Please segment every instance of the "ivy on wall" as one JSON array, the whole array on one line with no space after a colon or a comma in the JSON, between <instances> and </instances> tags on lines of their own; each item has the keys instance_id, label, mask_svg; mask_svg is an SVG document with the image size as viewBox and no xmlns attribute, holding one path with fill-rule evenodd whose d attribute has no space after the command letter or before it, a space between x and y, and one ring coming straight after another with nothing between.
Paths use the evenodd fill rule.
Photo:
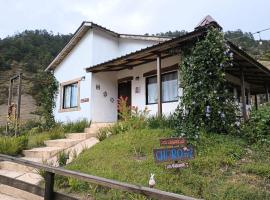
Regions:
<instances>
[{"instance_id":1,"label":"ivy on wall","mask_svg":"<svg viewBox=\"0 0 270 200\"><path fill-rule=\"evenodd\" d=\"M55 122L53 112L54 107L55 109L55 99L57 94L58 88L58 83L55 78L53 74L50 72L40 71L40 72L36 74L36 79L38 80L33 87L33 90L37 91L35 98L36 98L39 105L39 109L37 114L39 114L43 118L45 123L45 127L49 128L49 127L53 126Z\"/></svg>"},{"instance_id":2,"label":"ivy on wall","mask_svg":"<svg viewBox=\"0 0 270 200\"><path fill-rule=\"evenodd\" d=\"M194 47L183 53L180 65L181 83L181 87L183 87L183 95L180 100L180 103L175 113L176 131L177 136L183 136L192 139L196 139L202 131L221 133L229 133L235 130L236 124L236 107L232 92L228 89L228 85L225 76L225 67L232 64L232 59L233 55L226 44L223 33L214 28L210 28L205 38L197 42Z\"/></svg>"}]
</instances>

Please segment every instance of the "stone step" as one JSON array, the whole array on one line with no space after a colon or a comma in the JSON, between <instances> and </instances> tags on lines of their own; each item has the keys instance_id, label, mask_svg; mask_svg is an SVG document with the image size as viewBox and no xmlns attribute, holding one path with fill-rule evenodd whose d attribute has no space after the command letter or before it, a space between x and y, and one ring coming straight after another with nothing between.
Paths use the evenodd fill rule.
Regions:
<instances>
[{"instance_id":1,"label":"stone step","mask_svg":"<svg viewBox=\"0 0 270 200\"><path fill-rule=\"evenodd\" d=\"M0 199L3 200L26 200L21 198L15 197L13 197L6 194L1 194L0 192Z\"/></svg>"},{"instance_id":2,"label":"stone step","mask_svg":"<svg viewBox=\"0 0 270 200\"><path fill-rule=\"evenodd\" d=\"M25 157L23 157L21 158L29 161L40 163L44 163L42 162L46 161L41 158Z\"/></svg>"},{"instance_id":3,"label":"stone step","mask_svg":"<svg viewBox=\"0 0 270 200\"><path fill-rule=\"evenodd\" d=\"M30 193L22 190L5 185L0 184L0 199L3 200L43 200L44 198Z\"/></svg>"},{"instance_id":4,"label":"stone step","mask_svg":"<svg viewBox=\"0 0 270 200\"><path fill-rule=\"evenodd\" d=\"M60 147L41 147L39 148L35 148L28 150L24 150L23 153L25 156L25 157L38 158L45 159L45 160L55 155L64 149Z\"/></svg>"},{"instance_id":5,"label":"stone step","mask_svg":"<svg viewBox=\"0 0 270 200\"><path fill-rule=\"evenodd\" d=\"M82 141L82 139L58 139L54 140L48 140L44 142L47 147L60 147L66 149L64 148L68 148L75 145L76 144Z\"/></svg>"},{"instance_id":6,"label":"stone step","mask_svg":"<svg viewBox=\"0 0 270 200\"><path fill-rule=\"evenodd\" d=\"M67 139L72 139L83 140L87 139L91 137L95 137L97 135L90 133L68 133L70 134L66 134Z\"/></svg>"},{"instance_id":7,"label":"stone step","mask_svg":"<svg viewBox=\"0 0 270 200\"><path fill-rule=\"evenodd\" d=\"M73 154L79 155L83 150L88 149L92 147L96 144L100 142L99 141L97 138L93 137L83 140L83 142L79 143L72 147L66 150L64 150L70 152L70 155L68 160L67 163L69 163L73 160L75 155Z\"/></svg>"},{"instance_id":8,"label":"stone step","mask_svg":"<svg viewBox=\"0 0 270 200\"><path fill-rule=\"evenodd\" d=\"M24 173L25 172L21 172L4 169L1 169L0 171L0 175L12 178L16 178L23 175Z\"/></svg>"},{"instance_id":9,"label":"stone step","mask_svg":"<svg viewBox=\"0 0 270 200\"><path fill-rule=\"evenodd\" d=\"M90 128L101 128L111 126L115 123L91 123Z\"/></svg>"},{"instance_id":10,"label":"stone step","mask_svg":"<svg viewBox=\"0 0 270 200\"><path fill-rule=\"evenodd\" d=\"M0 163L0 170L7 170L19 172L30 172L34 170L34 168L19 164L12 162L7 161L3 161L1 162Z\"/></svg>"},{"instance_id":11,"label":"stone step","mask_svg":"<svg viewBox=\"0 0 270 200\"><path fill-rule=\"evenodd\" d=\"M100 128L94 128L90 127L92 128L85 128L84 132L87 133L93 134L97 134Z\"/></svg>"}]
</instances>

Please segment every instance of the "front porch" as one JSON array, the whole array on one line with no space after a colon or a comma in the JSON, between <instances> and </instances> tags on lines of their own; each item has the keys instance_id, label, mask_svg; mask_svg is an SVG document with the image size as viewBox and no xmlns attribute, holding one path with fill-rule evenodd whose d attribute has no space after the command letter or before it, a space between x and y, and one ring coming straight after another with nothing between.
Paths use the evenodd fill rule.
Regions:
<instances>
[{"instance_id":1,"label":"front porch","mask_svg":"<svg viewBox=\"0 0 270 200\"><path fill-rule=\"evenodd\" d=\"M178 71L178 67L181 57L182 49L194 44L198 38L202 38L206 33L207 29L199 29L185 35L173 39L112 60L87 68L87 72L92 72L92 120L99 122L113 122L117 120L117 100L121 93L119 93L119 85L130 87L123 90L127 93L123 96L129 96L130 106L135 106L142 110L146 107L150 110L150 114L160 116L164 114L167 115L173 112L179 103L178 98L174 99L173 93L177 97L182 95L181 83L177 82L179 78L175 81L177 87L176 92L171 91L167 94L164 93L169 90L173 90L174 86L173 83L174 79L170 80L171 78L165 78L165 74L176 72L177 76L179 75ZM247 120L250 111L252 107L258 108L259 104L269 101L270 71L232 43L227 42L233 55L233 66L226 68L226 77L235 96L235 98L241 108L241 116L243 120ZM155 89L150 89L152 85ZM169 101L165 100L169 97ZM152 80L150 77L154 77Z\"/></svg>"}]
</instances>

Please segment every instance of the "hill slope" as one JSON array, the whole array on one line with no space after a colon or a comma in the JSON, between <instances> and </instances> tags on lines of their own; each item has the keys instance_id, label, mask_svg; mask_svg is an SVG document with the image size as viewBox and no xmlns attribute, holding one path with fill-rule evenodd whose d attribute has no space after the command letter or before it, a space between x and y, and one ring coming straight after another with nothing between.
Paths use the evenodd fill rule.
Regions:
<instances>
[{"instance_id":1,"label":"hill slope","mask_svg":"<svg viewBox=\"0 0 270 200\"><path fill-rule=\"evenodd\" d=\"M156 164L153 158L153 149L160 147L159 142L159 138L170 136L171 130L149 129L143 129L112 136L86 151L70 164L66 167L69 169L125 182L147 186L150 174L154 172L156 180L156 188L163 190L195 197L207 199L255 199L262 200L270 198L270 187L269 183L270 171L270 160L269 155L270 149L265 148L263 153L260 151L260 147L249 147L244 140L228 135L204 135L201 139L199 143L195 144L196 156L194 160L190 161L190 168L178 170L167 170L164 163ZM139 199L131 195L110 190L93 187L81 182L69 180L68 184L74 191L88 192L100 199Z\"/></svg>"}]
</instances>

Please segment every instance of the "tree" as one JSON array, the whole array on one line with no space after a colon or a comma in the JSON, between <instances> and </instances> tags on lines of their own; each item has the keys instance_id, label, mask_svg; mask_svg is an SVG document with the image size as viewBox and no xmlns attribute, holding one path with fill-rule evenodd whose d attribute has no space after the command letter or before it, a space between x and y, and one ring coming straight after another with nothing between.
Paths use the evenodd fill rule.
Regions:
<instances>
[{"instance_id":1,"label":"tree","mask_svg":"<svg viewBox=\"0 0 270 200\"><path fill-rule=\"evenodd\" d=\"M235 101L232 94L228 89L228 85L225 76L225 67L231 64L231 60L232 54L225 42L223 34L216 29L210 28L205 38L197 42L193 48L184 52L183 58L180 64L181 85L183 88L183 95L175 114L177 135L189 138L198 138L201 131L223 133L228 133L232 131L236 123L236 108Z\"/></svg>"}]
</instances>

